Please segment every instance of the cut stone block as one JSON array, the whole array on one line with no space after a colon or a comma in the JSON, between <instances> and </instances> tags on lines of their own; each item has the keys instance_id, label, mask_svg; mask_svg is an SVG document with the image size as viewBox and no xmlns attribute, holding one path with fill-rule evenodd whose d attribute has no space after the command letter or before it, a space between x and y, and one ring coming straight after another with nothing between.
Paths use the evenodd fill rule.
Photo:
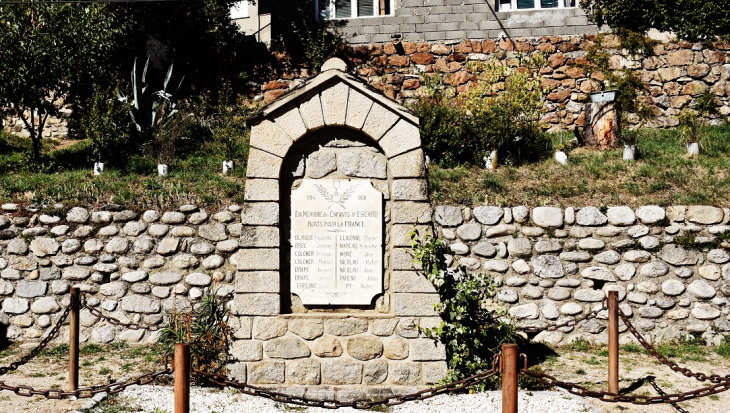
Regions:
<instances>
[{"instance_id":1,"label":"cut stone block","mask_svg":"<svg viewBox=\"0 0 730 413\"><path fill-rule=\"evenodd\" d=\"M389 162L393 178L417 178L425 176L425 158L422 149L418 149L397 156L390 159Z\"/></svg>"},{"instance_id":2,"label":"cut stone block","mask_svg":"<svg viewBox=\"0 0 730 413\"><path fill-rule=\"evenodd\" d=\"M253 316L258 315L278 315L280 312L280 298L278 294L237 294L234 299L233 313L239 315L249 315Z\"/></svg>"},{"instance_id":3,"label":"cut stone block","mask_svg":"<svg viewBox=\"0 0 730 413\"><path fill-rule=\"evenodd\" d=\"M314 94L313 96L299 106L300 113L305 125L306 125L308 130L311 131L321 128L325 125L322 109L320 97L318 94Z\"/></svg>"},{"instance_id":4,"label":"cut stone block","mask_svg":"<svg viewBox=\"0 0 730 413\"><path fill-rule=\"evenodd\" d=\"M405 120L401 119L394 127L387 132L384 137L378 141L386 157L391 158L401 154L420 147L421 143L419 127Z\"/></svg>"},{"instance_id":5,"label":"cut stone block","mask_svg":"<svg viewBox=\"0 0 730 413\"><path fill-rule=\"evenodd\" d=\"M434 309L434 304L439 303L439 298L438 294L416 294L396 293L394 296L394 300L395 314L399 316L434 316L438 315Z\"/></svg>"},{"instance_id":6,"label":"cut stone block","mask_svg":"<svg viewBox=\"0 0 730 413\"><path fill-rule=\"evenodd\" d=\"M280 177L280 173L282 162L282 158L260 150L251 147L249 154L249 159L247 167L247 178L264 178L277 179Z\"/></svg>"},{"instance_id":7,"label":"cut stone block","mask_svg":"<svg viewBox=\"0 0 730 413\"><path fill-rule=\"evenodd\" d=\"M244 199L247 201L279 201L279 180L263 179L248 179L245 186Z\"/></svg>"},{"instance_id":8,"label":"cut stone block","mask_svg":"<svg viewBox=\"0 0 730 413\"><path fill-rule=\"evenodd\" d=\"M362 129L363 126L373 105L373 101L361 93L353 89L350 89L347 106L346 125L358 129Z\"/></svg>"},{"instance_id":9,"label":"cut stone block","mask_svg":"<svg viewBox=\"0 0 730 413\"><path fill-rule=\"evenodd\" d=\"M291 138L276 124L269 120L265 120L260 123L252 127L250 145L253 147L278 156L282 158L286 155L293 142Z\"/></svg>"},{"instance_id":10,"label":"cut stone block","mask_svg":"<svg viewBox=\"0 0 730 413\"><path fill-rule=\"evenodd\" d=\"M390 110L377 103L374 103L363 126L362 131L367 134L373 139L377 141L381 139L390 128L399 120L399 116Z\"/></svg>"},{"instance_id":11,"label":"cut stone block","mask_svg":"<svg viewBox=\"0 0 730 413\"><path fill-rule=\"evenodd\" d=\"M321 92L321 101L324 120L327 125L344 125L346 121L347 107L350 87L344 83L338 83L333 86L326 89Z\"/></svg>"},{"instance_id":12,"label":"cut stone block","mask_svg":"<svg viewBox=\"0 0 730 413\"><path fill-rule=\"evenodd\" d=\"M254 249L244 249L239 251L237 255L238 260L237 265L238 269L242 271L257 270L279 270L280 259L279 254L280 250L277 248L258 248Z\"/></svg>"},{"instance_id":13,"label":"cut stone block","mask_svg":"<svg viewBox=\"0 0 730 413\"><path fill-rule=\"evenodd\" d=\"M294 107L282 114L277 116L275 123L294 141L298 140L302 136L307 133L307 128L302 118L298 108Z\"/></svg>"},{"instance_id":14,"label":"cut stone block","mask_svg":"<svg viewBox=\"0 0 730 413\"><path fill-rule=\"evenodd\" d=\"M280 276L279 272L273 271L239 271L236 276L236 293L280 293Z\"/></svg>"}]
</instances>

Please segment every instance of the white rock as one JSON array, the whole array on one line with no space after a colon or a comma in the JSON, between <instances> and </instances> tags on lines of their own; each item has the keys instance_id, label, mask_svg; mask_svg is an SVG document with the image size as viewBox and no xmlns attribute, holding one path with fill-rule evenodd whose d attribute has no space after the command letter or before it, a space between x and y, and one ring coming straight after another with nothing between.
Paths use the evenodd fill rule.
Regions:
<instances>
[{"instance_id":1,"label":"white rock","mask_svg":"<svg viewBox=\"0 0 730 413\"><path fill-rule=\"evenodd\" d=\"M708 304L700 303L696 303L694 307L691 312L694 317L700 320L711 320L720 317L721 313L719 310Z\"/></svg>"},{"instance_id":2,"label":"white rock","mask_svg":"<svg viewBox=\"0 0 730 413\"><path fill-rule=\"evenodd\" d=\"M671 279L662 283L661 289L663 293L669 296L677 296L682 294L685 290L684 282L683 284L680 280Z\"/></svg>"},{"instance_id":3,"label":"white rock","mask_svg":"<svg viewBox=\"0 0 730 413\"><path fill-rule=\"evenodd\" d=\"M523 206L520 206L512 208L512 214L514 221L521 224L526 222L530 219L529 218L530 213L528 208Z\"/></svg>"},{"instance_id":4,"label":"white rock","mask_svg":"<svg viewBox=\"0 0 730 413\"><path fill-rule=\"evenodd\" d=\"M608 222L608 218L595 207L586 207L579 209L576 215L576 221L578 225L585 226L598 226L606 224Z\"/></svg>"},{"instance_id":5,"label":"white rock","mask_svg":"<svg viewBox=\"0 0 730 413\"><path fill-rule=\"evenodd\" d=\"M512 263L512 267L517 274L521 274L522 275L526 274L530 272L530 267L525 260L521 259L518 260Z\"/></svg>"},{"instance_id":6,"label":"white rock","mask_svg":"<svg viewBox=\"0 0 730 413\"><path fill-rule=\"evenodd\" d=\"M611 282L615 282L615 278L609 269L601 267L588 267L581 271L581 276L585 278L593 280Z\"/></svg>"},{"instance_id":7,"label":"white rock","mask_svg":"<svg viewBox=\"0 0 730 413\"><path fill-rule=\"evenodd\" d=\"M538 306L534 303L530 303L528 304L511 307L509 310L510 315L511 315L517 319L535 319L539 316L539 311Z\"/></svg>"},{"instance_id":8,"label":"white rock","mask_svg":"<svg viewBox=\"0 0 730 413\"><path fill-rule=\"evenodd\" d=\"M541 227L553 227L555 228L563 226L563 212L560 208L552 207L538 207L533 209L532 214L532 219L535 224Z\"/></svg>"},{"instance_id":9,"label":"white rock","mask_svg":"<svg viewBox=\"0 0 730 413\"><path fill-rule=\"evenodd\" d=\"M558 309L554 303L550 302L544 304L541 310L542 313L545 318L552 320L554 320L558 318L560 314Z\"/></svg>"},{"instance_id":10,"label":"white rock","mask_svg":"<svg viewBox=\"0 0 730 413\"><path fill-rule=\"evenodd\" d=\"M667 264L659 260L655 260L641 266L639 270L639 275L647 277L659 277L664 275L669 272L669 268Z\"/></svg>"},{"instance_id":11,"label":"white rock","mask_svg":"<svg viewBox=\"0 0 730 413\"><path fill-rule=\"evenodd\" d=\"M506 303L516 303L519 299L519 297L516 291L512 290L503 290L498 293L497 298L497 299Z\"/></svg>"},{"instance_id":12,"label":"white rock","mask_svg":"<svg viewBox=\"0 0 730 413\"><path fill-rule=\"evenodd\" d=\"M507 272L509 268L509 264L507 262L500 260L489 260L484 263L484 269L487 271L491 271L496 272L503 273Z\"/></svg>"},{"instance_id":13,"label":"white rock","mask_svg":"<svg viewBox=\"0 0 730 413\"><path fill-rule=\"evenodd\" d=\"M636 215L642 223L647 224L652 224L660 221L666 218L666 213L664 209L658 206L644 206L637 208Z\"/></svg>"},{"instance_id":14,"label":"white rock","mask_svg":"<svg viewBox=\"0 0 730 413\"><path fill-rule=\"evenodd\" d=\"M473 212L474 216L481 224L488 225L497 225L504 215L504 211L503 208L492 206L482 206L474 208Z\"/></svg>"},{"instance_id":15,"label":"white rock","mask_svg":"<svg viewBox=\"0 0 730 413\"><path fill-rule=\"evenodd\" d=\"M541 255L532 259L531 262L534 271L537 276L543 278L562 278L564 275L564 270L559 258L552 255Z\"/></svg>"},{"instance_id":16,"label":"white rock","mask_svg":"<svg viewBox=\"0 0 730 413\"><path fill-rule=\"evenodd\" d=\"M692 295L699 298L709 299L715 297L716 291L713 287L703 280L695 280L687 287L687 291Z\"/></svg>"},{"instance_id":17,"label":"white rock","mask_svg":"<svg viewBox=\"0 0 730 413\"><path fill-rule=\"evenodd\" d=\"M608 220L611 225L622 226L626 226L633 225L636 220L636 216L634 212L630 207L624 206L618 207L612 207L608 208L607 215Z\"/></svg>"},{"instance_id":18,"label":"white rock","mask_svg":"<svg viewBox=\"0 0 730 413\"><path fill-rule=\"evenodd\" d=\"M578 304L574 303L567 303L563 305L562 305L560 309L560 313L567 315L577 315L583 312L583 307Z\"/></svg>"},{"instance_id":19,"label":"white rock","mask_svg":"<svg viewBox=\"0 0 730 413\"><path fill-rule=\"evenodd\" d=\"M698 274L703 278L708 280L715 281L719 280L721 276L721 270L719 266L712 264L708 265L703 265L698 268Z\"/></svg>"}]
</instances>

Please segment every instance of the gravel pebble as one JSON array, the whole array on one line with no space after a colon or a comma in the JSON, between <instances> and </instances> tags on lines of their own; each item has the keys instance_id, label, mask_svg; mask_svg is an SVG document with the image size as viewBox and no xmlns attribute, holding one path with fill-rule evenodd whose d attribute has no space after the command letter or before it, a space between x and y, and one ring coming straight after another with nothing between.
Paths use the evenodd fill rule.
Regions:
<instances>
[{"instance_id":1,"label":"gravel pebble","mask_svg":"<svg viewBox=\"0 0 730 413\"><path fill-rule=\"evenodd\" d=\"M251 412L264 413L280 413L287 410L284 404L272 401L264 398L246 395L234 390L222 390L202 388L191 388L191 413L208 413L212 412L225 413ZM464 412L501 412L501 391L490 391L482 393L453 395L443 395L422 401L412 402L392 407L392 413L443 413ZM559 413L600 412L587 402L566 392L558 391L520 391L518 403L520 413ZM143 412L166 411L172 413L174 400L172 386L131 386L120 395L129 407L138 409ZM324 413L333 411L327 408L306 408L306 413ZM341 408L338 412L354 412L359 411L351 408Z\"/></svg>"}]
</instances>

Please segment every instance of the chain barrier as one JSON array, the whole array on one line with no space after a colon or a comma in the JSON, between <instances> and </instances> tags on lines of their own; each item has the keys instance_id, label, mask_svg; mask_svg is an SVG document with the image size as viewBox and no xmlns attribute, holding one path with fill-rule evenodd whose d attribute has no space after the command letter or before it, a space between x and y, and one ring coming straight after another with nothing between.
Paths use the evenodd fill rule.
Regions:
<instances>
[{"instance_id":1,"label":"chain barrier","mask_svg":"<svg viewBox=\"0 0 730 413\"><path fill-rule=\"evenodd\" d=\"M131 330L145 330L153 332L163 329L163 327L153 326L130 322L128 323L111 316L105 315L99 310L93 307L89 306L86 302L85 296L83 293L81 296L81 308L85 308L93 315L99 318L103 319L107 321L111 324L115 326L122 326L130 329Z\"/></svg>"},{"instance_id":2,"label":"chain barrier","mask_svg":"<svg viewBox=\"0 0 730 413\"><path fill-rule=\"evenodd\" d=\"M619 316L632 334L646 350L662 364L666 365L672 370L680 373L687 377L693 378L699 381L709 381L712 383L730 382L730 374L723 376L715 374L708 375L701 372L695 372L687 368L681 367L676 363L671 361L666 357L659 353L654 346L645 339L638 331L621 309L619 307L618 312Z\"/></svg>"},{"instance_id":3,"label":"chain barrier","mask_svg":"<svg viewBox=\"0 0 730 413\"><path fill-rule=\"evenodd\" d=\"M125 381L121 381L102 386L97 386L81 388L74 391L65 391L58 389L52 389L38 390L28 386L13 386L0 381L0 390L6 390L14 392L17 395L26 397L41 396L50 399L60 399L64 398L75 397L79 399L92 397L97 394L105 392L109 394L113 394L121 392L131 385L146 385L153 381L159 376L170 374L174 371L167 365L167 360L165 369L157 372L152 372L143 374Z\"/></svg>"},{"instance_id":4,"label":"chain barrier","mask_svg":"<svg viewBox=\"0 0 730 413\"><path fill-rule=\"evenodd\" d=\"M730 389L730 379L710 386L686 392L669 394L658 396L627 395L615 394L607 392L591 390L584 386L578 384L565 382L559 380L554 377L547 374L535 372L523 368L520 372L528 375L534 378L538 381L550 387L558 387L578 396L596 398L605 402L624 402L641 405L665 403L676 403L696 398L703 397L723 392Z\"/></svg>"},{"instance_id":5,"label":"chain barrier","mask_svg":"<svg viewBox=\"0 0 730 413\"><path fill-rule=\"evenodd\" d=\"M582 316L569 320L566 322L558 324L551 324L546 326L538 327L519 327L515 330L520 331L527 333L538 333L544 331L554 331L564 327L572 327L576 326L580 322L592 319L597 317L600 312L608 309L607 298L603 298L602 306L600 310L594 310Z\"/></svg>"},{"instance_id":6,"label":"chain barrier","mask_svg":"<svg viewBox=\"0 0 730 413\"><path fill-rule=\"evenodd\" d=\"M41 351L47 347L49 343L57 337L64 323L68 317L71 309L71 304L69 304L59 318L55 325L50 331L48 335L33 349L19 360L10 364L7 366L0 367L0 375L4 375L9 372L17 369L21 366L27 363L38 355Z\"/></svg>"},{"instance_id":7,"label":"chain barrier","mask_svg":"<svg viewBox=\"0 0 730 413\"><path fill-rule=\"evenodd\" d=\"M465 388L482 383L495 376L500 374L500 360L499 355L495 355L492 362L492 369L482 373L448 384L404 395L396 395L377 400L360 399L349 402L345 402L334 400L321 400L304 397L292 396L279 392L268 390L258 387L233 381L222 375L203 371L195 367L196 356L191 357L191 374L201 376L221 387L229 387L237 389L247 395L263 397L278 402L302 406L335 409L346 407L362 410L368 410L377 405L392 406L401 404L411 401L425 400L441 394L456 392Z\"/></svg>"}]
</instances>

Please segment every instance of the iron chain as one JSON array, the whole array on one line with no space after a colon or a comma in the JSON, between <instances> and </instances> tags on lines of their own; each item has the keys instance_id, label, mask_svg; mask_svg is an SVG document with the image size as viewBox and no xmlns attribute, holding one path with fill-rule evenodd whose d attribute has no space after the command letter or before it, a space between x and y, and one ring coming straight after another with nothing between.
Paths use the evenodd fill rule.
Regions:
<instances>
[{"instance_id":1,"label":"iron chain","mask_svg":"<svg viewBox=\"0 0 730 413\"><path fill-rule=\"evenodd\" d=\"M10 371L14 371L21 366L28 363L32 359L38 355L41 351L47 347L49 343L57 337L71 310L71 305L69 304L61 315L57 322L44 339L34 348L27 354L20 358L21 359L6 366L0 367L0 375L4 375Z\"/></svg>"},{"instance_id":2,"label":"iron chain","mask_svg":"<svg viewBox=\"0 0 730 413\"><path fill-rule=\"evenodd\" d=\"M65 391L58 389L52 389L38 390L28 386L13 386L0 381L0 390L6 390L14 392L16 395L28 397L36 396L41 396L50 399L60 399L64 398L75 397L79 399L92 397L97 394L105 392L109 394L113 394L121 392L131 385L144 385L148 384L160 376L172 373L172 368L166 367L165 369L157 372L146 373L126 381L115 382L104 386L97 386L81 388L74 391Z\"/></svg>"},{"instance_id":3,"label":"iron chain","mask_svg":"<svg viewBox=\"0 0 730 413\"><path fill-rule=\"evenodd\" d=\"M95 308L90 306L86 302L85 297L82 293L81 308L85 308L93 315L97 317L105 320L111 324L115 326L122 326L127 328L131 330L143 330L152 331L152 332L161 330L164 327L153 326L130 322L131 323L124 322L116 318L111 316L105 315L99 310Z\"/></svg>"},{"instance_id":4,"label":"iron chain","mask_svg":"<svg viewBox=\"0 0 730 413\"><path fill-rule=\"evenodd\" d=\"M726 380L703 388L681 393L667 394L660 396L626 395L615 394L607 392L591 390L582 385L560 381L554 377L543 373L534 372L523 368L520 372L533 377L538 381L551 387L558 387L566 390L571 393L584 397L596 398L606 402L624 402L643 405L665 403L675 403L719 393L730 389L730 380Z\"/></svg>"},{"instance_id":5,"label":"iron chain","mask_svg":"<svg viewBox=\"0 0 730 413\"><path fill-rule=\"evenodd\" d=\"M699 381L709 381L713 383L730 382L730 374L723 376L715 374L708 375L700 372L693 372L692 370L680 366L676 363L671 361L666 357L659 353L654 346L645 339L638 331L621 309L619 307L618 314L628 329L645 349L661 363L667 366L674 371L683 374L684 376L694 378Z\"/></svg>"},{"instance_id":6,"label":"iron chain","mask_svg":"<svg viewBox=\"0 0 730 413\"><path fill-rule=\"evenodd\" d=\"M456 392L468 387L482 383L495 376L500 374L499 358L497 354L493 360L491 370L448 384L404 395L396 395L377 400L360 399L349 402L345 402L334 400L322 400L303 397L293 396L230 380L226 377L219 374L206 372L193 367L191 370L192 374L204 377L212 383L222 387L228 387L235 388L245 394L267 398L274 401L302 406L335 409L346 407L363 410L367 410L378 405L392 406L401 404L411 401L416 401L431 398L441 394Z\"/></svg>"},{"instance_id":7,"label":"iron chain","mask_svg":"<svg viewBox=\"0 0 730 413\"><path fill-rule=\"evenodd\" d=\"M607 310L607 300L605 297L602 303L602 308L599 310L594 310L584 315L567 321L563 323L557 324L553 324L541 327L520 327L516 330L528 333L538 333L544 331L554 331L564 327L574 327L580 322L591 319L596 318L601 311Z\"/></svg>"}]
</instances>

